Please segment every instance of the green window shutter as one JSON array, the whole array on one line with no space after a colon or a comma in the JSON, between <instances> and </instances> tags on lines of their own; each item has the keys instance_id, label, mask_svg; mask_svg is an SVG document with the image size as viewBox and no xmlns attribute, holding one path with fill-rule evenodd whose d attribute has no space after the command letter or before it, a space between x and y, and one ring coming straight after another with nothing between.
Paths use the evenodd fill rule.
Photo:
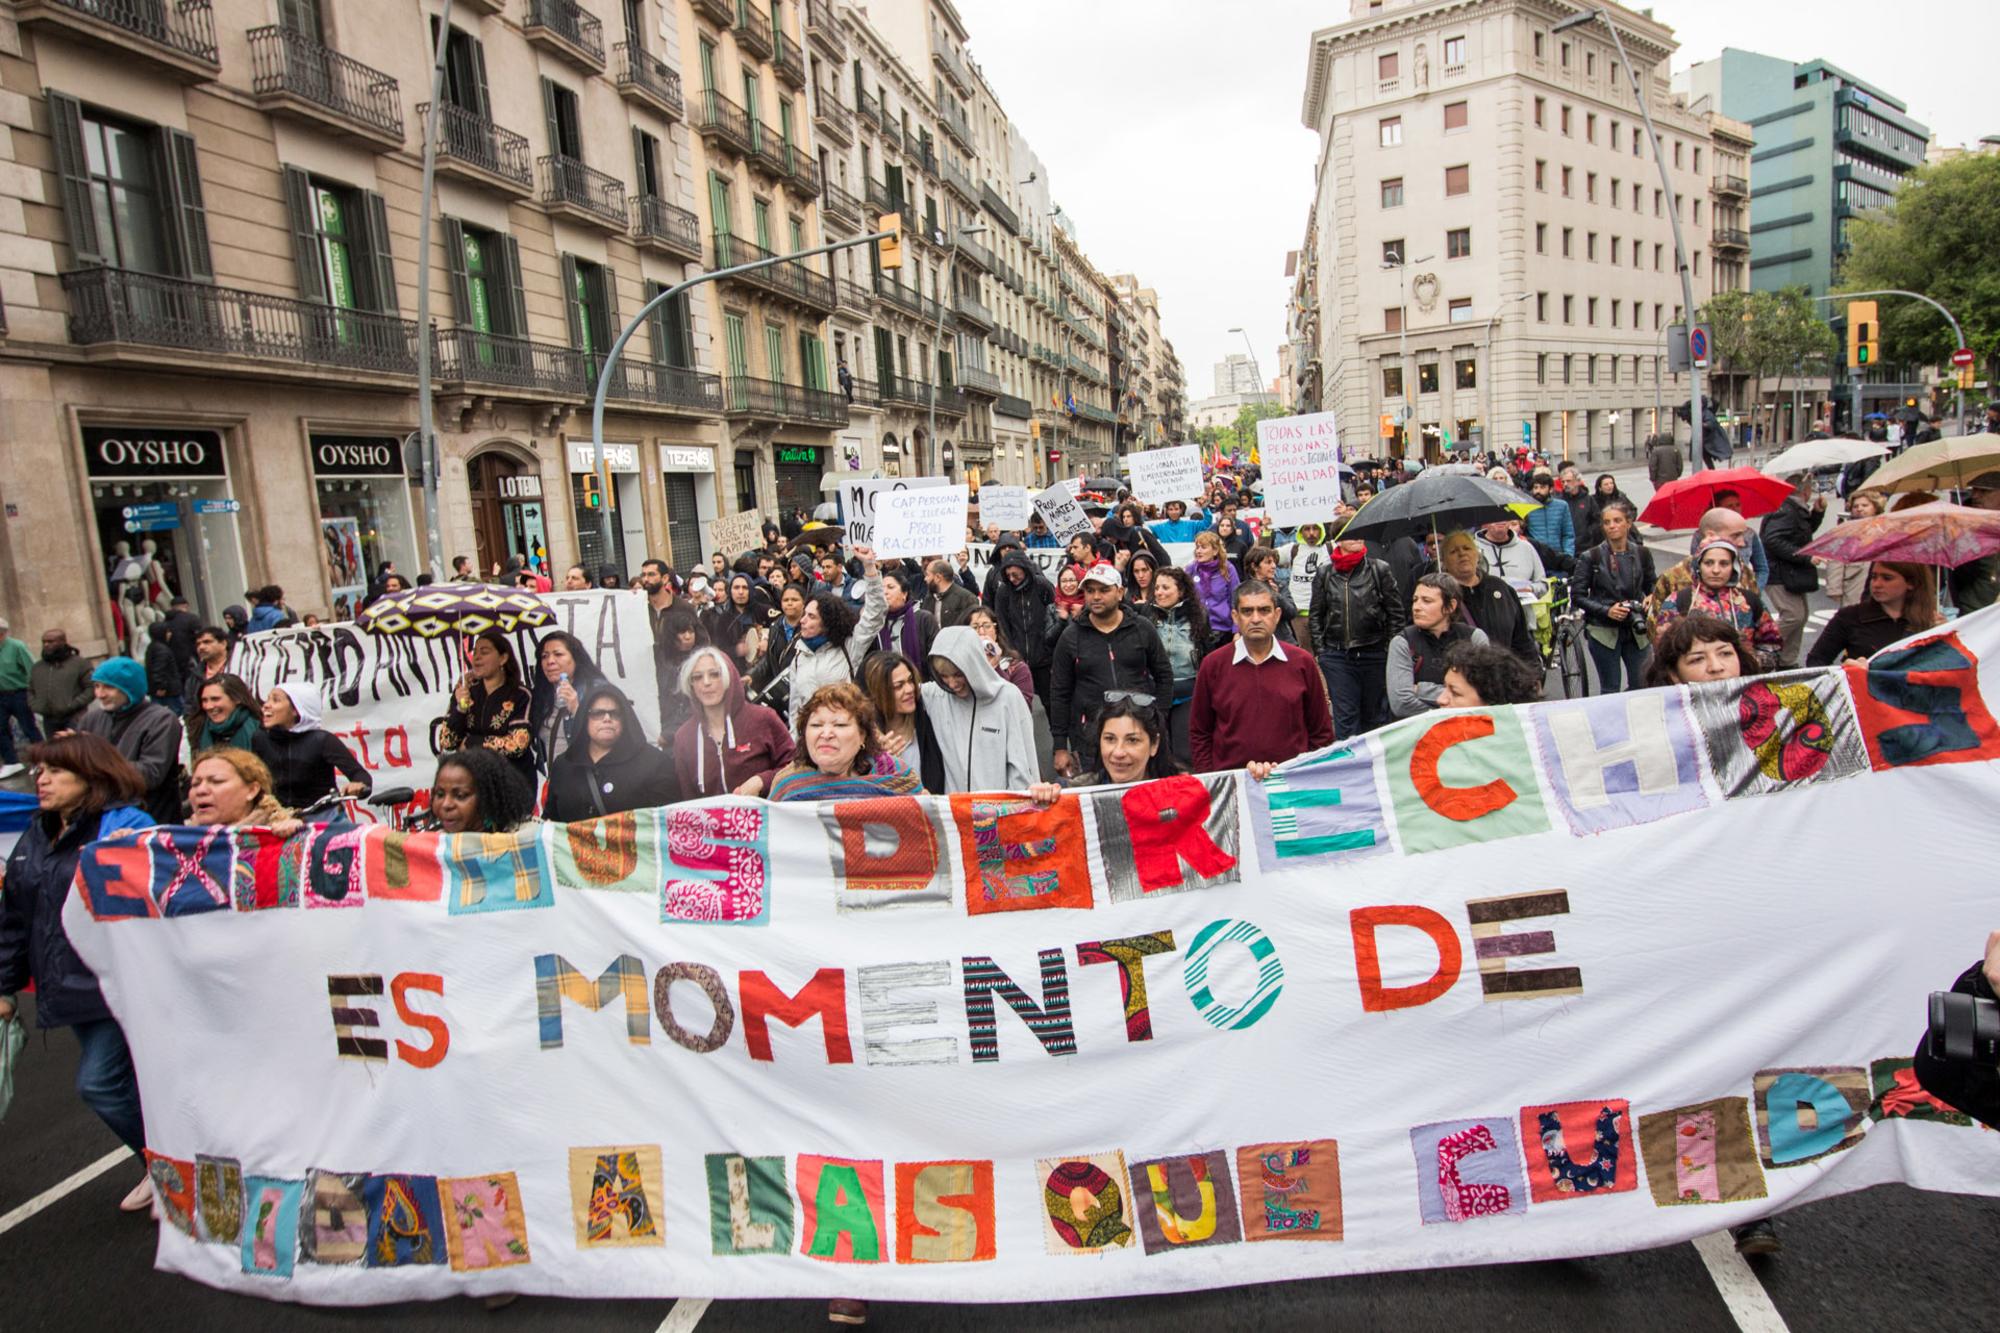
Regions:
<instances>
[{"instance_id":1,"label":"green window shutter","mask_svg":"<svg viewBox=\"0 0 2000 1333\"><path fill-rule=\"evenodd\" d=\"M638 126L632 126L631 131L634 161L634 179L638 192L642 195L653 194L651 175L648 169L648 157L646 146L648 136Z\"/></svg>"},{"instance_id":2,"label":"green window shutter","mask_svg":"<svg viewBox=\"0 0 2000 1333\"><path fill-rule=\"evenodd\" d=\"M599 290L592 294L598 297L603 332L601 350L607 354L624 327L620 307L615 270L608 266L603 266L596 269Z\"/></svg>"},{"instance_id":3,"label":"green window shutter","mask_svg":"<svg viewBox=\"0 0 2000 1333\"><path fill-rule=\"evenodd\" d=\"M756 242L764 251L769 251L773 248L771 244L769 206L765 200L753 200L753 208Z\"/></svg>"},{"instance_id":4,"label":"green window shutter","mask_svg":"<svg viewBox=\"0 0 2000 1333\"><path fill-rule=\"evenodd\" d=\"M502 308L507 326L502 330L513 337L527 337L528 325L525 307L525 293L520 264L518 243L513 236L501 236L500 279L505 289L505 303Z\"/></svg>"},{"instance_id":5,"label":"green window shutter","mask_svg":"<svg viewBox=\"0 0 2000 1333\"><path fill-rule=\"evenodd\" d=\"M442 219L443 240L448 280L456 322L460 327L477 328L470 285L470 267L467 256L468 238L465 227L459 219L447 216Z\"/></svg>"},{"instance_id":6,"label":"green window shutter","mask_svg":"<svg viewBox=\"0 0 2000 1333\"><path fill-rule=\"evenodd\" d=\"M656 365L671 365L666 317L664 306L651 306L646 315L648 338L651 351L651 360ZM648 306L665 289L662 283L647 281L642 284L642 293Z\"/></svg>"},{"instance_id":7,"label":"green window shutter","mask_svg":"<svg viewBox=\"0 0 2000 1333\"><path fill-rule=\"evenodd\" d=\"M786 383L783 330L779 326L766 324L766 353L769 366L769 378L775 382Z\"/></svg>"},{"instance_id":8,"label":"green window shutter","mask_svg":"<svg viewBox=\"0 0 2000 1333\"><path fill-rule=\"evenodd\" d=\"M373 309L381 313L396 314L400 309L384 198L378 193L364 190L361 194L363 227L362 250L367 268L366 279L373 298Z\"/></svg>"},{"instance_id":9,"label":"green window shutter","mask_svg":"<svg viewBox=\"0 0 2000 1333\"><path fill-rule=\"evenodd\" d=\"M467 37L467 41L471 50L477 106L473 108L482 118L491 118L491 106L483 44L479 39Z\"/></svg>"},{"instance_id":10,"label":"green window shutter","mask_svg":"<svg viewBox=\"0 0 2000 1333\"><path fill-rule=\"evenodd\" d=\"M45 95L51 122L51 137L61 189L65 218L75 266L103 265L108 262L97 229L88 170L88 161L83 139L81 106L75 98L48 91Z\"/></svg>"},{"instance_id":11,"label":"green window shutter","mask_svg":"<svg viewBox=\"0 0 2000 1333\"><path fill-rule=\"evenodd\" d=\"M665 319L667 354L668 363L682 369L694 369L696 364L694 355L690 295L684 292L661 307Z\"/></svg>"},{"instance_id":12,"label":"green window shutter","mask_svg":"<svg viewBox=\"0 0 2000 1333\"><path fill-rule=\"evenodd\" d=\"M699 61L703 91L712 93L716 88L715 64L716 50L714 43L704 38L700 43Z\"/></svg>"},{"instance_id":13,"label":"green window shutter","mask_svg":"<svg viewBox=\"0 0 2000 1333\"><path fill-rule=\"evenodd\" d=\"M307 172L286 165L282 170L282 182L293 239L296 274L301 298L317 304L328 304L329 296L320 248L315 193Z\"/></svg>"},{"instance_id":14,"label":"green window shutter","mask_svg":"<svg viewBox=\"0 0 2000 1333\"><path fill-rule=\"evenodd\" d=\"M540 82L548 139L548 153L559 154L563 153L561 130L557 111L555 86L550 79L543 77Z\"/></svg>"},{"instance_id":15,"label":"green window shutter","mask_svg":"<svg viewBox=\"0 0 2000 1333\"><path fill-rule=\"evenodd\" d=\"M742 317L733 313L726 313L724 319L729 374L733 376L743 376L747 374L747 356L746 333Z\"/></svg>"},{"instance_id":16,"label":"green window shutter","mask_svg":"<svg viewBox=\"0 0 2000 1333\"><path fill-rule=\"evenodd\" d=\"M163 153L166 163L166 180L172 217L169 228L174 236L183 276L203 281L213 281L213 271L195 142L191 136L179 130L163 129Z\"/></svg>"},{"instance_id":17,"label":"green window shutter","mask_svg":"<svg viewBox=\"0 0 2000 1333\"><path fill-rule=\"evenodd\" d=\"M731 236L733 229L727 180L711 170L709 179L711 202L711 231L718 237ZM718 262L722 262L722 256L718 254Z\"/></svg>"},{"instance_id":18,"label":"green window shutter","mask_svg":"<svg viewBox=\"0 0 2000 1333\"><path fill-rule=\"evenodd\" d=\"M580 272L575 257L566 253L561 256L561 275L570 346L577 349L586 349L584 313L579 301Z\"/></svg>"}]
</instances>

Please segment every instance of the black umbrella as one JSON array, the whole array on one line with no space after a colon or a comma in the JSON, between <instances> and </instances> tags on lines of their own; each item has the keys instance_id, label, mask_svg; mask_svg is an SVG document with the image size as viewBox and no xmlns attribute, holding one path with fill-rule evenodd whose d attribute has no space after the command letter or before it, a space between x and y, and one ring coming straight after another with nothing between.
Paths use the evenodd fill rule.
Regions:
<instances>
[{"instance_id":1,"label":"black umbrella","mask_svg":"<svg viewBox=\"0 0 2000 1333\"><path fill-rule=\"evenodd\" d=\"M1482 476L1449 473L1429 467L1410 482L1389 488L1368 501L1338 534L1339 538L1368 538L1384 541L1436 531L1453 530L1515 519L1541 504L1511 487L1495 483Z\"/></svg>"}]
</instances>

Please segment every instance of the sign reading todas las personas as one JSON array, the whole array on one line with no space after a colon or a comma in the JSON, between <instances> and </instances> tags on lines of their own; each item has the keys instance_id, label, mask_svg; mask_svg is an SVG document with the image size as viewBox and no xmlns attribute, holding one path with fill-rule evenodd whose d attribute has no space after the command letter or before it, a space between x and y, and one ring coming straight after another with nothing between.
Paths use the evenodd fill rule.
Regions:
<instances>
[{"instance_id":1,"label":"sign reading todas las personas","mask_svg":"<svg viewBox=\"0 0 2000 1333\"><path fill-rule=\"evenodd\" d=\"M353 1304L482 1292L977 1300L1097 1297L1385 1269L1568 1256L1667 1244L1833 1193L1885 1182L2000 1194L2000 1142L1918 1090L1908 1070L1930 992L1956 976L1990 929L1998 729L1990 710L2000 610L1849 667L1514 708L1426 714L1296 762L1259 784L1235 772L1068 793L1048 809L1002 794L782 805L732 799L477 837L313 828L286 843L256 829L141 830L87 848L63 920L126 1029L141 1082L164 1269L271 1298ZM1785 848L1783 875L1716 875L1773 847Z\"/></svg>"}]
</instances>

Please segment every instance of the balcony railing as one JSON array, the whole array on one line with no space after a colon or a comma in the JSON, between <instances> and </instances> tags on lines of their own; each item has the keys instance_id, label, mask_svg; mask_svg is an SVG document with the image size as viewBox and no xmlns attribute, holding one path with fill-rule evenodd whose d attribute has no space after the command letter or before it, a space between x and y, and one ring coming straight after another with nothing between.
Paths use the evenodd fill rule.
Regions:
<instances>
[{"instance_id":1,"label":"balcony railing","mask_svg":"<svg viewBox=\"0 0 2000 1333\"><path fill-rule=\"evenodd\" d=\"M526 17L522 33L528 40L548 47L556 53L593 70L602 70L605 59L601 22L573 0L527 0Z\"/></svg>"},{"instance_id":2,"label":"balcony railing","mask_svg":"<svg viewBox=\"0 0 2000 1333\"><path fill-rule=\"evenodd\" d=\"M629 222L623 183L566 155L552 154L540 158L540 201L546 208L571 212L588 221L595 221L622 231L627 229Z\"/></svg>"},{"instance_id":3,"label":"balcony railing","mask_svg":"<svg viewBox=\"0 0 2000 1333\"><path fill-rule=\"evenodd\" d=\"M469 174L524 194L533 192L533 176L530 146L525 136L503 128L467 109L446 103L438 108L437 157L439 170L448 174ZM429 116L429 103L416 107L420 122ZM454 167L466 168L463 172L454 171Z\"/></svg>"},{"instance_id":4,"label":"balcony railing","mask_svg":"<svg viewBox=\"0 0 2000 1333\"><path fill-rule=\"evenodd\" d=\"M829 95L822 92L815 96L815 122L824 136L845 146L852 143L854 131L853 117L849 111Z\"/></svg>"},{"instance_id":5,"label":"balcony railing","mask_svg":"<svg viewBox=\"0 0 2000 1333\"><path fill-rule=\"evenodd\" d=\"M983 330L990 330L996 325L991 311L975 297L964 292L955 293L954 308L961 321L974 325Z\"/></svg>"},{"instance_id":6,"label":"balcony railing","mask_svg":"<svg viewBox=\"0 0 2000 1333\"><path fill-rule=\"evenodd\" d=\"M756 139L751 121L745 109L722 94L712 90L704 90L698 99L697 129L711 144L719 142L728 146L739 156L747 157L752 153Z\"/></svg>"},{"instance_id":7,"label":"balcony railing","mask_svg":"<svg viewBox=\"0 0 2000 1333\"><path fill-rule=\"evenodd\" d=\"M797 260L786 260L734 276L730 280L749 284L822 314L831 313L837 305L832 278L814 272ZM729 234L719 234L714 237L715 267L721 269L772 258L773 253L751 242Z\"/></svg>"},{"instance_id":8,"label":"balcony railing","mask_svg":"<svg viewBox=\"0 0 2000 1333\"><path fill-rule=\"evenodd\" d=\"M867 205L878 214L900 211L904 208L903 201L889 193L887 184L871 176L866 178L864 189Z\"/></svg>"},{"instance_id":9,"label":"balcony railing","mask_svg":"<svg viewBox=\"0 0 2000 1333\"><path fill-rule=\"evenodd\" d=\"M791 174L794 159L791 147L784 143L777 129L769 124L752 121L751 136L753 147L752 164L774 178L785 178Z\"/></svg>"},{"instance_id":10,"label":"balcony railing","mask_svg":"<svg viewBox=\"0 0 2000 1333\"><path fill-rule=\"evenodd\" d=\"M594 388L589 361L582 351L563 345L457 327L434 334L438 382L507 388L555 397L580 399Z\"/></svg>"},{"instance_id":11,"label":"balcony railing","mask_svg":"<svg viewBox=\"0 0 2000 1333\"><path fill-rule=\"evenodd\" d=\"M17 0L16 15L20 24L49 23L76 33L92 35L153 58L182 75L194 79L212 78L220 69L210 0Z\"/></svg>"},{"instance_id":12,"label":"balcony railing","mask_svg":"<svg viewBox=\"0 0 2000 1333\"><path fill-rule=\"evenodd\" d=\"M880 381L880 396L884 402L913 406L929 410L934 404L939 415L962 416L968 410L962 392L952 385L935 386L929 383L904 376L884 375Z\"/></svg>"},{"instance_id":13,"label":"balcony railing","mask_svg":"<svg viewBox=\"0 0 2000 1333\"><path fill-rule=\"evenodd\" d=\"M1032 404L1026 399L1015 395L1003 393L997 396L993 410L1000 415L1020 420L1027 420L1032 416L1033 410Z\"/></svg>"},{"instance_id":14,"label":"balcony railing","mask_svg":"<svg viewBox=\"0 0 2000 1333\"><path fill-rule=\"evenodd\" d=\"M939 174L947 188L952 190L969 205L976 206L979 201L976 189L967 173L951 158L945 157L941 162Z\"/></svg>"},{"instance_id":15,"label":"balcony railing","mask_svg":"<svg viewBox=\"0 0 2000 1333\"><path fill-rule=\"evenodd\" d=\"M1716 228L1712 235L1712 244L1718 248L1748 249L1750 242L1749 233L1741 228Z\"/></svg>"},{"instance_id":16,"label":"balcony railing","mask_svg":"<svg viewBox=\"0 0 2000 1333\"><path fill-rule=\"evenodd\" d=\"M693 6L697 12L726 28L734 25L736 14L734 0L692 0Z\"/></svg>"},{"instance_id":17,"label":"balcony railing","mask_svg":"<svg viewBox=\"0 0 2000 1333\"><path fill-rule=\"evenodd\" d=\"M968 392L977 393L989 397L998 398L1002 393L1002 383L998 375L986 368L968 365L959 367L958 372L962 387Z\"/></svg>"},{"instance_id":18,"label":"balcony railing","mask_svg":"<svg viewBox=\"0 0 2000 1333\"><path fill-rule=\"evenodd\" d=\"M808 0L805 10L807 29L809 36L820 41L830 55L844 64L847 54L846 36L839 27L829 0Z\"/></svg>"},{"instance_id":19,"label":"balcony railing","mask_svg":"<svg viewBox=\"0 0 2000 1333\"><path fill-rule=\"evenodd\" d=\"M940 106L940 122L944 129L955 138L961 148L969 153L973 148L972 131L964 111L955 104L948 101Z\"/></svg>"},{"instance_id":20,"label":"balcony railing","mask_svg":"<svg viewBox=\"0 0 2000 1333\"><path fill-rule=\"evenodd\" d=\"M919 294L914 288L901 284L886 274L877 274L874 280L875 292L878 297L932 327L938 326L941 314L949 323L950 310L931 298Z\"/></svg>"},{"instance_id":21,"label":"balcony railing","mask_svg":"<svg viewBox=\"0 0 2000 1333\"><path fill-rule=\"evenodd\" d=\"M882 115L879 128L884 141L894 147L901 149L903 145L903 135L899 122L885 111Z\"/></svg>"},{"instance_id":22,"label":"balcony railing","mask_svg":"<svg viewBox=\"0 0 2000 1333\"><path fill-rule=\"evenodd\" d=\"M837 299L841 309L863 314L870 310L872 295L868 288L846 279L837 279L836 283Z\"/></svg>"},{"instance_id":23,"label":"balcony railing","mask_svg":"<svg viewBox=\"0 0 2000 1333\"><path fill-rule=\"evenodd\" d=\"M879 99L863 90L857 88L855 109L859 118L870 125L879 128L884 120Z\"/></svg>"},{"instance_id":24,"label":"balcony railing","mask_svg":"<svg viewBox=\"0 0 2000 1333\"><path fill-rule=\"evenodd\" d=\"M838 186L828 183L824 187L821 208L823 222L833 223L844 231L858 230L862 221L861 203L854 196Z\"/></svg>"},{"instance_id":25,"label":"balcony railing","mask_svg":"<svg viewBox=\"0 0 2000 1333\"><path fill-rule=\"evenodd\" d=\"M849 421L848 404L842 394L753 377L732 375L723 380L723 414L734 417L747 417L844 427Z\"/></svg>"},{"instance_id":26,"label":"balcony railing","mask_svg":"<svg viewBox=\"0 0 2000 1333\"><path fill-rule=\"evenodd\" d=\"M736 22L733 29L739 49L761 60L769 60L773 53L773 31L770 16L752 4L742 3L739 8Z\"/></svg>"},{"instance_id":27,"label":"balcony railing","mask_svg":"<svg viewBox=\"0 0 2000 1333\"><path fill-rule=\"evenodd\" d=\"M714 374L669 366L629 356L621 357L611 395L622 400L685 410L694 415L715 416L722 412L723 397L720 378Z\"/></svg>"},{"instance_id":28,"label":"balcony railing","mask_svg":"<svg viewBox=\"0 0 2000 1333\"><path fill-rule=\"evenodd\" d=\"M644 100L673 119L684 119L685 111L681 79L677 71L642 48L628 42L621 42L613 48L617 73L617 85L623 94Z\"/></svg>"},{"instance_id":29,"label":"balcony railing","mask_svg":"<svg viewBox=\"0 0 2000 1333\"><path fill-rule=\"evenodd\" d=\"M992 253L980 242L972 237L960 235L956 242L958 256L961 261L981 272L990 273L994 271L995 263Z\"/></svg>"},{"instance_id":30,"label":"balcony railing","mask_svg":"<svg viewBox=\"0 0 2000 1333\"><path fill-rule=\"evenodd\" d=\"M968 73L948 46L944 46L942 35L938 34L933 38L939 45L933 46L933 59L945 73L961 96L970 95L971 85Z\"/></svg>"},{"instance_id":31,"label":"balcony railing","mask_svg":"<svg viewBox=\"0 0 2000 1333\"><path fill-rule=\"evenodd\" d=\"M774 71L780 79L797 89L803 89L806 82L806 71L800 50L780 27L774 21L772 29L774 51L771 60Z\"/></svg>"},{"instance_id":32,"label":"balcony railing","mask_svg":"<svg viewBox=\"0 0 2000 1333\"><path fill-rule=\"evenodd\" d=\"M822 193L823 183L818 165L807 156L803 149L793 146L786 149L791 161L789 179L797 192L808 197L817 197Z\"/></svg>"},{"instance_id":33,"label":"balcony railing","mask_svg":"<svg viewBox=\"0 0 2000 1333\"><path fill-rule=\"evenodd\" d=\"M643 242L649 242L691 260L700 260L702 252L698 217L694 212L674 205L654 195L637 195L634 222L634 237Z\"/></svg>"},{"instance_id":34,"label":"balcony railing","mask_svg":"<svg viewBox=\"0 0 2000 1333\"><path fill-rule=\"evenodd\" d=\"M1715 193L1748 197L1749 192L1749 181L1742 176L1730 174L1717 174L1713 179L1713 188Z\"/></svg>"},{"instance_id":35,"label":"balcony railing","mask_svg":"<svg viewBox=\"0 0 2000 1333\"><path fill-rule=\"evenodd\" d=\"M988 185L982 184L980 188L980 203L1011 235L1019 235L1020 228L1017 213Z\"/></svg>"},{"instance_id":36,"label":"balcony railing","mask_svg":"<svg viewBox=\"0 0 2000 1333\"><path fill-rule=\"evenodd\" d=\"M416 324L395 316L333 307L297 299L106 267L89 267L60 275L70 306L69 337L79 345L128 344L185 352L206 360L219 356L401 376L415 375Z\"/></svg>"},{"instance_id":37,"label":"balcony railing","mask_svg":"<svg viewBox=\"0 0 2000 1333\"><path fill-rule=\"evenodd\" d=\"M402 113L397 80L296 31L273 25L248 32L253 64L252 92L261 105L282 104L338 129L359 131L364 138L400 145L403 139Z\"/></svg>"}]
</instances>

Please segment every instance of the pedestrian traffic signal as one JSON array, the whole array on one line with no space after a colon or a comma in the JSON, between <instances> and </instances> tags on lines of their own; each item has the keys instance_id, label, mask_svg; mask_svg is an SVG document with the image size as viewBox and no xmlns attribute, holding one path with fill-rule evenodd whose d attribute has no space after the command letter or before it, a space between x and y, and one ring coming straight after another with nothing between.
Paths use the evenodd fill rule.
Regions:
<instances>
[{"instance_id":1,"label":"pedestrian traffic signal","mask_svg":"<svg viewBox=\"0 0 2000 1333\"><path fill-rule=\"evenodd\" d=\"M1879 330L1876 301L1852 301L1847 304L1848 364L1849 369L1862 369L1876 363L1879 351L1877 341Z\"/></svg>"},{"instance_id":2,"label":"pedestrian traffic signal","mask_svg":"<svg viewBox=\"0 0 2000 1333\"><path fill-rule=\"evenodd\" d=\"M899 211L878 215L877 230L889 233L877 241L879 266L883 270L899 270L903 263L902 241L903 217Z\"/></svg>"}]
</instances>

